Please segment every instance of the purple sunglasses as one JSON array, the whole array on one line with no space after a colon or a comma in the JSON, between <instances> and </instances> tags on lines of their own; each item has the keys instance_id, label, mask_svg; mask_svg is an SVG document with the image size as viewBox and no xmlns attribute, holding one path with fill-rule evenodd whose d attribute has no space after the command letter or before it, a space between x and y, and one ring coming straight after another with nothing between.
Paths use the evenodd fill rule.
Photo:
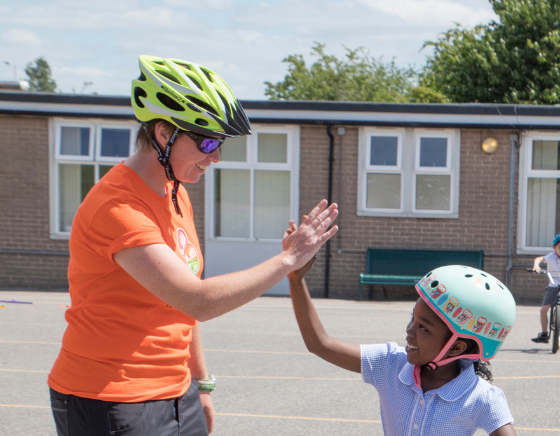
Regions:
<instances>
[{"instance_id":1,"label":"purple sunglasses","mask_svg":"<svg viewBox=\"0 0 560 436\"><path fill-rule=\"evenodd\" d=\"M186 135L190 137L196 143L197 147L201 152L206 154L210 154L220 147L223 143L225 139L224 138L220 139L214 138L193 133L189 131L183 131Z\"/></svg>"}]
</instances>

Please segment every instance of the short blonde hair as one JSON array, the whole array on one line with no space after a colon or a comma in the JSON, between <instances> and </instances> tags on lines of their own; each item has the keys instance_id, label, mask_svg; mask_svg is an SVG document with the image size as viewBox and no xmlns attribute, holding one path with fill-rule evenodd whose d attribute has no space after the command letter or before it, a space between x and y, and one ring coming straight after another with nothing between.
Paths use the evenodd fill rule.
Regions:
<instances>
[{"instance_id":1,"label":"short blonde hair","mask_svg":"<svg viewBox=\"0 0 560 436\"><path fill-rule=\"evenodd\" d=\"M154 137L155 127L158 123L162 123L165 130L170 136L175 129L177 127L167 121L158 119L159 120L153 120L148 124L144 127L141 127L138 132L136 142L136 147L137 151L142 152L148 152L153 150L152 141Z\"/></svg>"}]
</instances>

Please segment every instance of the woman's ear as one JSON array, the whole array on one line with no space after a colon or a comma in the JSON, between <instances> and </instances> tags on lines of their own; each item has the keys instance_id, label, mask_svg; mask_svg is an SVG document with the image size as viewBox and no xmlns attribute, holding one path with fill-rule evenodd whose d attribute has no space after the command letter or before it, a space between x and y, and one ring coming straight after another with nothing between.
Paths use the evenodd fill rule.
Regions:
<instances>
[{"instance_id":1,"label":"woman's ear","mask_svg":"<svg viewBox=\"0 0 560 436\"><path fill-rule=\"evenodd\" d=\"M451 347L448 352L447 357L454 357L464 353L467 348L467 344L464 340L460 339L457 339L453 345Z\"/></svg>"},{"instance_id":2,"label":"woman's ear","mask_svg":"<svg viewBox=\"0 0 560 436\"><path fill-rule=\"evenodd\" d=\"M161 121L157 121L154 130L154 138L162 150L164 149L171 135L166 125Z\"/></svg>"}]
</instances>

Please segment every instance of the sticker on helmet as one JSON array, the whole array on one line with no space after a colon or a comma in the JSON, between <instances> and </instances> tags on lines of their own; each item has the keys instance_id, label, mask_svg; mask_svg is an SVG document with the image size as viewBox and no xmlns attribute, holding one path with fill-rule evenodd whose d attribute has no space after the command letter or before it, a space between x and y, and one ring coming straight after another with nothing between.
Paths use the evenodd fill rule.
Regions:
<instances>
[{"instance_id":1,"label":"sticker on helmet","mask_svg":"<svg viewBox=\"0 0 560 436\"><path fill-rule=\"evenodd\" d=\"M501 339L503 341L504 341L507 335L508 335L512 328L513 327L510 326L506 327L505 331Z\"/></svg>"},{"instance_id":2,"label":"sticker on helmet","mask_svg":"<svg viewBox=\"0 0 560 436\"><path fill-rule=\"evenodd\" d=\"M459 301L454 297L450 297L449 301L447 304L445 311L447 313L449 313L454 310L454 309L459 303Z\"/></svg>"},{"instance_id":3,"label":"sticker on helmet","mask_svg":"<svg viewBox=\"0 0 560 436\"><path fill-rule=\"evenodd\" d=\"M487 319L483 317L479 317L473 329L473 332L478 333L482 330L487 322Z\"/></svg>"},{"instance_id":4,"label":"sticker on helmet","mask_svg":"<svg viewBox=\"0 0 560 436\"><path fill-rule=\"evenodd\" d=\"M452 318L454 318L458 316L461 312L463 308L462 307L458 307L460 308L456 309L452 316Z\"/></svg>"},{"instance_id":5,"label":"sticker on helmet","mask_svg":"<svg viewBox=\"0 0 560 436\"><path fill-rule=\"evenodd\" d=\"M438 300L437 305L441 305L440 306L446 302L448 298L448 296L449 295L445 294Z\"/></svg>"},{"instance_id":6,"label":"sticker on helmet","mask_svg":"<svg viewBox=\"0 0 560 436\"><path fill-rule=\"evenodd\" d=\"M472 316L473 315L471 311L467 309L466 308L460 316L459 315L458 321L457 319L458 324L462 325L466 323L466 321L470 319Z\"/></svg>"},{"instance_id":7,"label":"sticker on helmet","mask_svg":"<svg viewBox=\"0 0 560 436\"><path fill-rule=\"evenodd\" d=\"M446 292L446 288L444 285L440 284L436 288L431 291L430 296L434 299L438 297Z\"/></svg>"},{"instance_id":8,"label":"sticker on helmet","mask_svg":"<svg viewBox=\"0 0 560 436\"><path fill-rule=\"evenodd\" d=\"M498 331L502 328L502 324L497 322L495 322L493 326L488 335L490 337L492 337L496 335Z\"/></svg>"},{"instance_id":9,"label":"sticker on helmet","mask_svg":"<svg viewBox=\"0 0 560 436\"><path fill-rule=\"evenodd\" d=\"M470 330L474 324L475 322L475 317L472 317L469 322L466 328L468 330Z\"/></svg>"},{"instance_id":10,"label":"sticker on helmet","mask_svg":"<svg viewBox=\"0 0 560 436\"><path fill-rule=\"evenodd\" d=\"M485 336L488 332L492 323L490 322L489 321L486 325L485 329L484 330L484 334Z\"/></svg>"}]
</instances>

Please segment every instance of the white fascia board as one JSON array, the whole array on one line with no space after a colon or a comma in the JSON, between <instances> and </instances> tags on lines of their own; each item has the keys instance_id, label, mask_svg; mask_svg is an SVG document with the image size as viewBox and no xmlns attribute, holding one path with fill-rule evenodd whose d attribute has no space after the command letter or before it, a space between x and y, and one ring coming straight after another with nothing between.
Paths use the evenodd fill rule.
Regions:
<instances>
[{"instance_id":1,"label":"white fascia board","mask_svg":"<svg viewBox=\"0 0 560 436\"><path fill-rule=\"evenodd\" d=\"M105 116L135 116L131 106L101 105L69 104L62 104L26 102L0 101L0 110L35 113L55 114L66 114L70 113L81 114Z\"/></svg>"},{"instance_id":2,"label":"white fascia board","mask_svg":"<svg viewBox=\"0 0 560 436\"><path fill-rule=\"evenodd\" d=\"M390 123L418 123L456 125L498 125L509 126L514 129L517 125L556 126L560 129L560 117L530 116L499 116L488 115L444 114L392 113L369 112L331 111L257 110L249 108L246 112L250 120L258 121L260 119L297 120L308 120L346 122L357 123L361 122Z\"/></svg>"}]
</instances>

